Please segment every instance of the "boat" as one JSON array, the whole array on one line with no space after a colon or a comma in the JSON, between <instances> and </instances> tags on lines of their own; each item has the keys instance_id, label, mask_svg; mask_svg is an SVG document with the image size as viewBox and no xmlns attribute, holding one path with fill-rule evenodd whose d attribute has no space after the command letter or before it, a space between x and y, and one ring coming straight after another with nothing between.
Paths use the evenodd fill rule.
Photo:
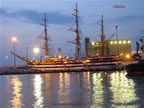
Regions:
<instances>
[{"instance_id":1,"label":"boat","mask_svg":"<svg viewBox=\"0 0 144 108\"><path fill-rule=\"evenodd\" d=\"M128 74L128 76L143 76L144 74L144 44L142 40L141 52L140 50L139 52L139 44L140 43L136 42L137 46L137 49L136 54L134 54L136 62L135 60L134 63L132 63L126 66L126 70Z\"/></svg>"},{"instance_id":2,"label":"boat","mask_svg":"<svg viewBox=\"0 0 144 108\"><path fill-rule=\"evenodd\" d=\"M120 63L119 63L116 61L111 61L109 56L109 60L108 57L100 58L94 57L96 58L90 58L80 59L80 35L79 37L80 32L78 24L78 14L77 3L75 10L74 8L75 14L72 15L74 15L76 19L76 29L71 28L70 31L72 31L76 33L76 37L75 41L68 41L71 43L76 44L76 57L75 59L71 57L72 58L66 57L61 57L60 54L60 47L58 50L58 56L51 57L50 58L48 54L49 54L48 38L47 35L47 20L46 15L45 13L44 20L44 25L43 23L45 34L43 40L44 38L44 51L45 51L43 60L39 61L32 61L28 60L25 58L20 56L12 51L11 50L11 54L12 54L25 62L29 69L30 68L32 70L44 72L71 72L88 71L94 71L107 70L111 70L120 69Z\"/></svg>"}]
</instances>

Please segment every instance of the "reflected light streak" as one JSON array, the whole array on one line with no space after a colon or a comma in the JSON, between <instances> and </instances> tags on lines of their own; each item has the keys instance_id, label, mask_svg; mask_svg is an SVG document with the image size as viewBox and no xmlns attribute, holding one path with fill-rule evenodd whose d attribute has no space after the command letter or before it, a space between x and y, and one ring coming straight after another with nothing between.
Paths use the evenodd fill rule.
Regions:
<instances>
[{"instance_id":1,"label":"reflected light streak","mask_svg":"<svg viewBox=\"0 0 144 108\"><path fill-rule=\"evenodd\" d=\"M60 89L63 88L64 85L63 80L63 73L59 73L59 87Z\"/></svg>"},{"instance_id":2,"label":"reflected light streak","mask_svg":"<svg viewBox=\"0 0 144 108\"><path fill-rule=\"evenodd\" d=\"M10 101L12 105L12 108L21 108L23 106L22 101L22 97L23 95L21 93L22 86L23 84L22 83L17 76L16 76L12 78L10 83L13 87L12 93L13 97L12 95L12 100Z\"/></svg>"},{"instance_id":3,"label":"reflected light streak","mask_svg":"<svg viewBox=\"0 0 144 108\"><path fill-rule=\"evenodd\" d=\"M112 73L111 76L111 86L110 88L113 94L113 95L112 99L113 98L112 102L114 103L113 107L117 107L120 105L115 105L120 103L125 104L120 106L122 107L130 107L132 106L128 104L136 101L137 101L138 97L137 98L135 92L134 88L135 84L134 84L133 80L129 79L126 77L126 73L124 72L118 73L120 72L115 72L117 73ZM133 108L137 108L137 105L133 105L132 104Z\"/></svg>"},{"instance_id":4,"label":"reflected light streak","mask_svg":"<svg viewBox=\"0 0 144 108\"><path fill-rule=\"evenodd\" d=\"M43 108L44 104L43 106L44 101L43 103L44 99L42 95L42 87L43 81L40 75L35 75L33 80L34 86L34 90L33 94L35 97L34 108Z\"/></svg>"},{"instance_id":5,"label":"reflected light streak","mask_svg":"<svg viewBox=\"0 0 144 108\"><path fill-rule=\"evenodd\" d=\"M91 108L100 107L101 107L102 103L104 103L103 91L103 87L101 81L102 81L101 74L99 73L95 73L92 75L92 79L93 87L92 89L94 93L93 92L92 103L93 103L91 107Z\"/></svg>"},{"instance_id":6,"label":"reflected light streak","mask_svg":"<svg viewBox=\"0 0 144 108\"><path fill-rule=\"evenodd\" d=\"M65 102L63 101L65 100L61 98L65 95L64 90L64 86L63 73L59 73L59 84L58 97L59 103Z\"/></svg>"},{"instance_id":7,"label":"reflected light streak","mask_svg":"<svg viewBox=\"0 0 144 108\"><path fill-rule=\"evenodd\" d=\"M69 98L68 98L70 94L70 90L71 92L70 87L70 75L67 73L59 73L59 84L58 97L59 103L68 103L69 102Z\"/></svg>"},{"instance_id":8,"label":"reflected light streak","mask_svg":"<svg viewBox=\"0 0 144 108\"><path fill-rule=\"evenodd\" d=\"M70 75L68 73L64 73L64 76L65 88L69 88L70 86Z\"/></svg>"},{"instance_id":9,"label":"reflected light streak","mask_svg":"<svg viewBox=\"0 0 144 108\"><path fill-rule=\"evenodd\" d=\"M88 85L88 89L91 89L91 85L90 76L90 72L87 72L87 77Z\"/></svg>"},{"instance_id":10,"label":"reflected light streak","mask_svg":"<svg viewBox=\"0 0 144 108\"><path fill-rule=\"evenodd\" d=\"M86 88L91 89L90 72L85 72L83 73L83 76L86 81L83 81L86 82L84 83L86 86L83 86L86 87ZM86 84L85 83L86 83Z\"/></svg>"}]
</instances>

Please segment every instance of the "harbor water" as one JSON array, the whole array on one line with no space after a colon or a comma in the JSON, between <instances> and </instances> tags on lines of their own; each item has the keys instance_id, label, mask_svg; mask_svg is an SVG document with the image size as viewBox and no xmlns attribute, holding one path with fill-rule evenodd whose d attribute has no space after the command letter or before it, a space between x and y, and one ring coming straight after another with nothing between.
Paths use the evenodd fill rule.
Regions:
<instances>
[{"instance_id":1,"label":"harbor water","mask_svg":"<svg viewBox=\"0 0 144 108\"><path fill-rule=\"evenodd\" d=\"M10 75L1 75L0 78L0 108L144 108L144 77L127 77L125 71L121 71L107 72L102 71L100 72L87 72L55 73L38 74Z\"/></svg>"}]
</instances>

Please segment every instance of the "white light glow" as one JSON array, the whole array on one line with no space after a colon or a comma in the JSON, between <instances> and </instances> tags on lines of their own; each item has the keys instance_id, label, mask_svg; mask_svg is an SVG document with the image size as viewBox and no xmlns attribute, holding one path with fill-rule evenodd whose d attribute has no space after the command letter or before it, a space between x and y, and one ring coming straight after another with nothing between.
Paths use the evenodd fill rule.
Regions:
<instances>
[{"instance_id":1,"label":"white light glow","mask_svg":"<svg viewBox=\"0 0 144 108\"><path fill-rule=\"evenodd\" d=\"M35 54L39 53L40 49L36 47L33 49L33 50Z\"/></svg>"},{"instance_id":2,"label":"white light glow","mask_svg":"<svg viewBox=\"0 0 144 108\"><path fill-rule=\"evenodd\" d=\"M95 45L95 42L92 42L92 45Z\"/></svg>"},{"instance_id":3,"label":"white light glow","mask_svg":"<svg viewBox=\"0 0 144 108\"><path fill-rule=\"evenodd\" d=\"M111 41L110 44L113 44L113 41Z\"/></svg>"},{"instance_id":4,"label":"white light glow","mask_svg":"<svg viewBox=\"0 0 144 108\"><path fill-rule=\"evenodd\" d=\"M123 44L126 44L126 41L124 39Z\"/></svg>"},{"instance_id":5,"label":"white light glow","mask_svg":"<svg viewBox=\"0 0 144 108\"><path fill-rule=\"evenodd\" d=\"M17 38L16 37L12 37L12 41L15 42L17 41Z\"/></svg>"},{"instance_id":6,"label":"white light glow","mask_svg":"<svg viewBox=\"0 0 144 108\"><path fill-rule=\"evenodd\" d=\"M128 42L129 43L131 43L130 39Z\"/></svg>"}]
</instances>

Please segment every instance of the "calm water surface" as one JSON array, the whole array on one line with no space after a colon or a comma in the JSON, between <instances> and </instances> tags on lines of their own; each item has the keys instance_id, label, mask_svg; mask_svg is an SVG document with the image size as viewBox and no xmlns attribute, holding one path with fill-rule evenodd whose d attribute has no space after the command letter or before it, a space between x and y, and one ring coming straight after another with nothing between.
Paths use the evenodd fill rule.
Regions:
<instances>
[{"instance_id":1,"label":"calm water surface","mask_svg":"<svg viewBox=\"0 0 144 108\"><path fill-rule=\"evenodd\" d=\"M144 77L126 77L126 73L125 71L121 71L121 72L116 71L116 72L92 72L70 73L53 73L41 74L37 74L29 75L31 74L23 75L10 75L0 76L0 108L144 108Z\"/></svg>"}]
</instances>

